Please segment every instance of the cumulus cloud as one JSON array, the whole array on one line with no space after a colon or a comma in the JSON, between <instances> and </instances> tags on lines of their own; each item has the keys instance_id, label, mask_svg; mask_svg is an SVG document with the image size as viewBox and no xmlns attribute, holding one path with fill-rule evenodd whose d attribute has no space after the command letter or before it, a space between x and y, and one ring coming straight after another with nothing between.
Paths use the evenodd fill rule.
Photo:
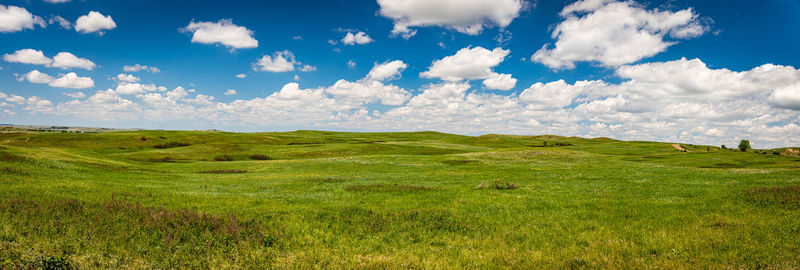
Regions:
<instances>
[{"instance_id":1,"label":"cumulus cloud","mask_svg":"<svg viewBox=\"0 0 800 270\"><path fill-rule=\"evenodd\" d=\"M796 83L791 85L784 87L779 88L775 90L770 94L769 99L771 103L777 107L794 110L800 111L800 83Z\"/></svg>"},{"instance_id":2,"label":"cumulus cloud","mask_svg":"<svg viewBox=\"0 0 800 270\"><path fill-rule=\"evenodd\" d=\"M5 62L22 63L26 64L43 65L49 65L53 60L45 56L43 52L39 50L29 49L22 49L18 50L11 54L5 54L3 58Z\"/></svg>"},{"instance_id":3,"label":"cumulus cloud","mask_svg":"<svg viewBox=\"0 0 800 270\"><path fill-rule=\"evenodd\" d=\"M147 71L153 73L159 73L160 69L159 68L145 65L136 64L131 66L126 65L122 67L125 72L132 72Z\"/></svg>"},{"instance_id":4,"label":"cumulus cloud","mask_svg":"<svg viewBox=\"0 0 800 270\"><path fill-rule=\"evenodd\" d=\"M193 33L191 43L213 44L217 43L232 49L254 48L258 47L258 41L253 38L253 32L245 27L233 24L232 19L222 19L217 22L198 22L192 21L185 27L180 30Z\"/></svg>"},{"instance_id":5,"label":"cumulus cloud","mask_svg":"<svg viewBox=\"0 0 800 270\"><path fill-rule=\"evenodd\" d=\"M619 2L612 0L581 0L565 7L560 14L565 19L555 27L552 36L556 41L554 45L546 44L531 57L532 61L538 62L554 69L573 69L576 62L594 62L606 67L614 67L635 62L641 59L653 56L664 51L670 46L676 44L675 39L687 39L699 36L708 31L708 26L703 23L693 9L689 8L677 11L647 10L642 6L632 1ZM668 41L667 36L673 39Z\"/></svg>"},{"instance_id":6,"label":"cumulus cloud","mask_svg":"<svg viewBox=\"0 0 800 270\"><path fill-rule=\"evenodd\" d=\"M0 33L7 33L18 32L27 29L34 29L35 24L45 29L47 25L43 18L32 14L22 7L0 5Z\"/></svg>"},{"instance_id":7,"label":"cumulus cloud","mask_svg":"<svg viewBox=\"0 0 800 270\"><path fill-rule=\"evenodd\" d=\"M398 78L404 69L405 70L407 68L407 64L400 60L396 60L392 61L388 61L380 64L376 63L365 78L372 80L381 81Z\"/></svg>"},{"instance_id":8,"label":"cumulus cloud","mask_svg":"<svg viewBox=\"0 0 800 270\"><path fill-rule=\"evenodd\" d=\"M111 16L106 16L96 11L91 11L86 15L80 16L75 23L75 30L80 33L86 34L91 33L96 33L102 36L105 32L105 30L111 30L117 27Z\"/></svg>"},{"instance_id":9,"label":"cumulus cloud","mask_svg":"<svg viewBox=\"0 0 800 270\"><path fill-rule=\"evenodd\" d=\"M357 63L356 62L352 60L348 60L348 62L346 63L349 69L350 67L351 69L356 67Z\"/></svg>"},{"instance_id":10,"label":"cumulus cloud","mask_svg":"<svg viewBox=\"0 0 800 270\"><path fill-rule=\"evenodd\" d=\"M448 28L465 34L474 35L481 33L484 28L496 26L506 27L516 18L527 3L521 0L407 0L403 1L387 0L378 0L381 15L394 21L393 35L400 35L407 39L416 34L414 27L436 26Z\"/></svg>"},{"instance_id":11,"label":"cumulus cloud","mask_svg":"<svg viewBox=\"0 0 800 270\"><path fill-rule=\"evenodd\" d=\"M494 73L493 76L483 81L483 86L488 89L503 90L509 90L515 87L518 79L512 78L512 74L504 74Z\"/></svg>"},{"instance_id":12,"label":"cumulus cloud","mask_svg":"<svg viewBox=\"0 0 800 270\"><path fill-rule=\"evenodd\" d=\"M308 64L303 64L295 59L294 55L291 51L286 50L274 52L272 55L265 55L255 63L253 65L253 70L257 71L278 72L288 72L297 69L304 72L316 71L316 67Z\"/></svg>"},{"instance_id":13,"label":"cumulus cloud","mask_svg":"<svg viewBox=\"0 0 800 270\"><path fill-rule=\"evenodd\" d=\"M32 70L32 71L21 76L17 78L19 82L20 81L24 81L26 80L31 83L42 84L46 84L52 82L55 78L47 74L41 72L37 70Z\"/></svg>"},{"instance_id":14,"label":"cumulus cloud","mask_svg":"<svg viewBox=\"0 0 800 270\"><path fill-rule=\"evenodd\" d=\"M61 52L54 56L52 63L48 66L64 69L76 68L80 68L88 70L92 70L96 67L95 63L87 59L83 58L79 58L72 54L68 52Z\"/></svg>"},{"instance_id":15,"label":"cumulus cloud","mask_svg":"<svg viewBox=\"0 0 800 270\"><path fill-rule=\"evenodd\" d=\"M94 87L94 81L89 77L79 77L74 71L69 73L65 74L58 78L48 83L51 87L66 88L78 89L82 89Z\"/></svg>"},{"instance_id":16,"label":"cumulus cloud","mask_svg":"<svg viewBox=\"0 0 800 270\"><path fill-rule=\"evenodd\" d=\"M229 89L223 94L226 95L236 95L237 93L238 92L234 89Z\"/></svg>"},{"instance_id":17,"label":"cumulus cloud","mask_svg":"<svg viewBox=\"0 0 800 270\"><path fill-rule=\"evenodd\" d=\"M294 55L290 51L286 50L287 51L282 51L276 52L272 55L265 55L259 60L254 64L254 70L258 71L281 72L285 72L294 71L296 62Z\"/></svg>"},{"instance_id":18,"label":"cumulus cloud","mask_svg":"<svg viewBox=\"0 0 800 270\"><path fill-rule=\"evenodd\" d=\"M424 78L438 78L447 81L453 82L457 81L483 79L485 87L489 89L508 90L512 88L516 85L517 80L512 78L510 74L498 74L493 69L501 63L511 51L498 48L491 50L480 47L467 47L460 50L454 55L448 56L433 62L427 71L421 73L420 76Z\"/></svg>"},{"instance_id":19,"label":"cumulus cloud","mask_svg":"<svg viewBox=\"0 0 800 270\"><path fill-rule=\"evenodd\" d=\"M346 45L357 45L355 44L361 45L370 43L374 41L373 39L368 36L365 32L358 32L355 34L351 33L353 32L349 32L342 38L341 42Z\"/></svg>"},{"instance_id":20,"label":"cumulus cloud","mask_svg":"<svg viewBox=\"0 0 800 270\"><path fill-rule=\"evenodd\" d=\"M247 74L242 73L240 74L235 75L236 78L243 79L247 77Z\"/></svg>"},{"instance_id":21,"label":"cumulus cloud","mask_svg":"<svg viewBox=\"0 0 800 270\"><path fill-rule=\"evenodd\" d=\"M119 73L115 78L117 81L127 83L134 83L140 81L140 78L137 77L130 74Z\"/></svg>"},{"instance_id":22,"label":"cumulus cloud","mask_svg":"<svg viewBox=\"0 0 800 270\"><path fill-rule=\"evenodd\" d=\"M134 95L141 94L149 92L161 91L165 91L167 89L164 87L159 87L154 84L129 83L120 83L115 90L118 94L123 95Z\"/></svg>"},{"instance_id":23,"label":"cumulus cloud","mask_svg":"<svg viewBox=\"0 0 800 270\"><path fill-rule=\"evenodd\" d=\"M17 80L22 81L27 81L31 83L42 84L47 84L52 87L65 88L82 89L94 87L94 81L88 77L79 77L75 72L64 74L57 78L45 73L43 73L37 70L34 70L18 77Z\"/></svg>"},{"instance_id":24,"label":"cumulus cloud","mask_svg":"<svg viewBox=\"0 0 800 270\"><path fill-rule=\"evenodd\" d=\"M31 49L22 49L16 51L12 54L5 54L3 58L5 61L10 62L40 65L44 65L48 67L54 67L63 69L78 68L89 70L93 70L96 66L93 62L87 59L78 57L68 52L61 52L56 55L52 59L44 55L42 51Z\"/></svg>"}]
</instances>

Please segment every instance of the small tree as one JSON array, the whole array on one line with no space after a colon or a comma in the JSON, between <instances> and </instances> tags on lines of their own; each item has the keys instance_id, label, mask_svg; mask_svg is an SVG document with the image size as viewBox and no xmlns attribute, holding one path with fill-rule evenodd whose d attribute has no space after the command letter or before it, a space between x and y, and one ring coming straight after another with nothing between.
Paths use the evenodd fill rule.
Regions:
<instances>
[{"instance_id":1,"label":"small tree","mask_svg":"<svg viewBox=\"0 0 800 270\"><path fill-rule=\"evenodd\" d=\"M721 145L721 149L727 149L726 145Z\"/></svg>"},{"instance_id":2,"label":"small tree","mask_svg":"<svg viewBox=\"0 0 800 270\"><path fill-rule=\"evenodd\" d=\"M738 148L739 148L740 151L745 152L751 149L750 143L749 140L741 140Z\"/></svg>"}]
</instances>

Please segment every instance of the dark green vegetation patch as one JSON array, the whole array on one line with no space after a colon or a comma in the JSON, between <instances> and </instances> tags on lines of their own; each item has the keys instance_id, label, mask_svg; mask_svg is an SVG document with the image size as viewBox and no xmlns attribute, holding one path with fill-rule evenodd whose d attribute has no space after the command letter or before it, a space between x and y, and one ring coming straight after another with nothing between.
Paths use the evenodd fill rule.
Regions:
<instances>
[{"instance_id":1,"label":"dark green vegetation patch","mask_svg":"<svg viewBox=\"0 0 800 270\"><path fill-rule=\"evenodd\" d=\"M800 186L785 186L781 187L763 187L747 189L742 192L742 197L746 200L760 205L769 206L779 206L796 209L800 206Z\"/></svg>"}]
</instances>

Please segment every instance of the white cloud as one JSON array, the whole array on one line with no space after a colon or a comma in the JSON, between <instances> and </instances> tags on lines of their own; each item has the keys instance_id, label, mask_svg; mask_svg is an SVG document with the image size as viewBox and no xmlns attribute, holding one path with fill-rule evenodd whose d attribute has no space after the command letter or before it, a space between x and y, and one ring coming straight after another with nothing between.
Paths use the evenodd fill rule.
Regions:
<instances>
[{"instance_id":1,"label":"white cloud","mask_svg":"<svg viewBox=\"0 0 800 270\"><path fill-rule=\"evenodd\" d=\"M162 91L166 89L162 88L161 89L154 84L129 83L122 83L117 86L115 90L118 94L123 95L133 95L142 94L148 92L152 92L161 90Z\"/></svg>"},{"instance_id":2,"label":"white cloud","mask_svg":"<svg viewBox=\"0 0 800 270\"><path fill-rule=\"evenodd\" d=\"M474 35L481 33L484 28L495 26L506 27L516 18L527 3L521 0L407 0L403 1L389 0L378 0L381 15L394 21L393 35L400 35L407 39L415 35L416 31L412 27L436 26L449 28L465 34Z\"/></svg>"},{"instance_id":3,"label":"white cloud","mask_svg":"<svg viewBox=\"0 0 800 270\"><path fill-rule=\"evenodd\" d=\"M247 77L247 74L242 73L240 74L235 75L236 78L243 79Z\"/></svg>"},{"instance_id":4,"label":"white cloud","mask_svg":"<svg viewBox=\"0 0 800 270\"><path fill-rule=\"evenodd\" d=\"M357 63L356 62L352 60L348 60L347 64L348 68L352 68L351 69L356 67Z\"/></svg>"},{"instance_id":5,"label":"white cloud","mask_svg":"<svg viewBox=\"0 0 800 270\"><path fill-rule=\"evenodd\" d=\"M496 48L491 51L481 47L467 47L460 50L454 55L450 56L434 61L427 71L421 73L420 76L424 78L439 78L446 81L453 81L484 79L483 85L488 89L507 90L512 88L516 85L517 79L511 77L511 74L498 74L492 69L501 63L511 51L500 48Z\"/></svg>"},{"instance_id":6,"label":"white cloud","mask_svg":"<svg viewBox=\"0 0 800 270\"><path fill-rule=\"evenodd\" d=\"M57 4L55 3L65 3L71 1L69 0L44 0L45 2Z\"/></svg>"},{"instance_id":7,"label":"white cloud","mask_svg":"<svg viewBox=\"0 0 800 270\"><path fill-rule=\"evenodd\" d=\"M800 83L797 83L784 87L779 88L775 90L770 94L769 99L771 103L778 107L787 109L796 110L800 111Z\"/></svg>"},{"instance_id":8,"label":"white cloud","mask_svg":"<svg viewBox=\"0 0 800 270\"><path fill-rule=\"evenodd\" d=\"M96 11L91 11L86 15L80 16L75 23L75 31L85 34L92 33L96 33L103 36L105 30L111 30L117 27L111 16L106 16Z\"/></svg>"},{"instance_id":9,"label":"white cloud","mask_svg":"<svg viewBox=\"0 0 800 270\"><path fill-rule=\"evenodd\" d=\"M217 22L191 22L185 27L180 30L193 33L191 42L195 43L210 44L218 43L231 49L254 48L258 47L258 41L253 38L253 32L245 27L233 24L231 19L222 19Z\"/></svg>"},{"instance_id":10,"label":"white cloud","mask_svg":"<svg viewBox=\"0 0 800 270\"><path fill-rule=\"evenodd\" d=\"M5 54L3 58L5 62L22 63L26 64L43 65L48 65L53 61L48 57L46 57L42 51L31 49L22 49L16 51L12 54Z\"/></svg>"},{"instance_id":11,"label":"white cloud","mask_svg":"<svg viewBox=\"0 0 800 270\"><path fill-rule=\"evenodd\" d=\"M27 29L34 29L34 25L38 25L43 28L47 26L47 25L43 18L33 15L24 8L15 6L10 6L0 5L0 33L5 33L18 32Z\"/></svg>"},{"instance_id":12,"label":"white cloud","mask_svg":"<svg viewBox=\"0 0 800 270\"><path fill-rule=\"evenodd\" d=\"M88 70L93 70L96 66L93 62L87 59L83 58L79 58L72 54L68 52L61 52L53 57L53 62L49 66L63 69L76 68L80 68Z\"/></svg>"},{"instance_id":13,"label":"white cloud","mask_svg":"<svg viewBox=\"0 0 800 270\"><path fill-rule=\"evenodd\" d=\"M665 40L667 36L678 39L694 38L704 33L709 29L698 18L697 14L690 8L674 12L670 11L648 10L632 1L619 2L611 0L581 0L565 7L560 14L565 19L555 27L552 36L557 40L552 48L549 44L544 45L530 59L554 69L573 69L576 62L596 62L603 66L614 67L635 62L641 59L650 57L664 51L670 46L676 44L676 41Z\"/></svg>"},{"instance_id":14,"label":"white cloud","mask_svg":"<svg viewBox=\"0 0 800 270\"><path fill-rule=\"evenodd\" d=\"M383 81L398 78L404 69L405 70L407 68L407 64L400 60L395 60L393 61L388 61L380 64L376 63L370 71L366 77L366 78L370 80Z\"/></svg>"},{"instance_id":15,"label":"white cloud","mask_svg":"<svg viewBox=\"0 0 800 270\"><path fill-rule=\"evenodd\" d=\"M450 56L434 61L427 71L421 73L420 75L425 78L439 78L446 81L458 81L463 80L486 79L494 77L495 72L491 69L500 64L511 51L500 48L496 48L491 51L481 47L475 47L473 48L467 47L460 50L454 55Z\"/></svg>"},{"instance_id":16,"label":"white cloud","mask_svg":"<svg viewBox=\"0 0 800 270\"><path fill-rule=\"evenodd\" d=\"M318 69L315 66L309 65L306 64L299 68L299 70L303 72L308 72L315 71Z\"/></svg>"},{"instance_id":17,"label":"white cloud","mask_svg":"<svg viewBox=\"0 0 800 270\"><path fill-rule=\"evenodd\" d=\"M72 68L80 68L90 70L94 69L96 66L93 62L87 59L78 57L68 52L61 52L56 55L52 59L44 55L42 51L31 49L22 49L16 51L12 54L5 54L3 58L5 61L10 62L40 65L44 65L48 67L54 67L64 69L64 70Z\"/></svg>"},{"instance_id":18,"label":"white cloud","mask_svg":"<svg viewBox=\"0 0 800 270\"><path fill-rule=\"evenodd\" d=\"M62 93L66 96L73 98L84 98L86 97L85 93L81 92L76 92L72 93Z\"/></svg>"},{"instance_id":19,"label":"white cloud","mask_svg":"<svg viewBox=\"0 0 800 270\"><path fill-rule=\"evenodd\" d=\"M87 77L79 77L75 72L70 72L50 82L49 85L52 87L82 89L94 87L94 82L91 78Z\"/></svg>"},{"instance_id":20,"label":"white cloud","mask_svg":"<svg viewBox=\"0 0 800 270\"><path fill-rule=\"evenodd\" d=\"M134 83L140 81L140 78L137 77L130 74L127 74L121 73L117 75L115 79L120 82L129 83Z\"/></svg>"},{"instance_id":21,"label":"white cloud","mask_svg":"<svg viewBox=\"0 0 800 270\"><path fill-rule=\"evenodd\" d=\"M265 55L255 63L253 64L253 68L255 71L284 72L294 71L296 68L301 71L305 72L316 71L316 67L311 65L304 65L300 62L296 61L294 54L291 51L286 50L274 52L272 55Z\"/></svg>"},{"instance_id":22,"label":"white cloud","mask_svg":"<svg viewBox=\"0 0 800 270\"><path fill-rule=\"evenodd\" d=\"M503 90L509 90L515 87L518 79L512 78L511 74L501 74L495 73L494 76L487 79L483 81L484 87L488 89Z\"/></svg>"},{"instance_id":23,"label":"white cloud","mask_svg":"<svg viewBox=\"0 0 800 270\"><path fill-rule=\"evenodd\" d=\"M53 16L49 18L48 23L51 24L59 24L59 26L63 28L68 30L72 28L72 23L68 20L60 16Z\"/></svg>"},{"instance_id":24,"label":"white cloud","mask_svg":"<svg viewBox=\"0 0 800 270\"><path fill-rule=\"evenodd\" d=\"M26 80L31 83L42 84L46 84L52 82L55 78L47 74L41 72L37 70L32 70L32 71L17 78L20 81Z\"/></svg>"},{"instance_id":25,"label":"white cloud","mask_svg":"<svg viewBox=\"0 0 800 270\"><path fill-rule=\"evenodd\" d=\"M153 67L145 65L136 64L132 66L127 65L123 66L123 71L127 72L131 72L148 71L152 73L158 73L161 71L157 67Z\"/></svg>"},{"instance_id":26,"label":"white cloud","mask_svg":"<svg viewBox=\"0 0 800 270\"><path fill-rule=\"evenodd\" d=\"M521 93L519 96L520 101L529 104L538 109L552 109L565 107L573 103L573 100L582 94L587 96L593 90L598 88L607 87L606 83L602 81L579 81L571 85L562 80L546 83L535 83Z\"/></svg>"},{"instance_id":27,"label":"white cloud","mask_svg":"<svg viewBox=\"0 0 800 270\"><path fill-rule=\"evenodd\" d=\"M346 45L357 45L355 44L361 45L370 43L374 41L372 38L370 38L367 34L363 32L359 32L355 34L349 32L342 38L341 42Z\"/></svg>"},{"instance_id":28,"label":"white cloud","mask_svg":"<svg viewBox=\"0 0 800 270\"><path fill-rule=\"evenodd\" d=\"M236 95L237 93L238 92L234 89L229 89L223 94L226 95Z\"/></svg>"}]
</instances>

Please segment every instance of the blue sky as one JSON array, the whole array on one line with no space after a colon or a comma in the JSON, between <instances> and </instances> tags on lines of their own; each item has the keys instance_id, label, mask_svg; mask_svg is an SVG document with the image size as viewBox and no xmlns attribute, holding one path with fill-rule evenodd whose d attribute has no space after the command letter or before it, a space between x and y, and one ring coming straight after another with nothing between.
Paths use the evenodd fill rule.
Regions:
<instances>
[{"instance_id":1,"label":"blue sky","mask_svg":"<svg viewBox=\"0 0 800 270\"><path fill-rule=\"evenodd\" d=\"M236 131L263 131L305 129L365 131L398 131L431 130L473 135L489 133L550 134L721 144L746 138L763 147L800 146L800 100L800 2L793 0L741 1L624 1L601 0L559 1L485 0L223 1L180 1L10 0L0 6L0 122L16 124L69 125L171 129L220 129ZM137 64L159 69L125 70ZM362 37L346 45L346 35Z\"/></svg>"}]
</instances>

